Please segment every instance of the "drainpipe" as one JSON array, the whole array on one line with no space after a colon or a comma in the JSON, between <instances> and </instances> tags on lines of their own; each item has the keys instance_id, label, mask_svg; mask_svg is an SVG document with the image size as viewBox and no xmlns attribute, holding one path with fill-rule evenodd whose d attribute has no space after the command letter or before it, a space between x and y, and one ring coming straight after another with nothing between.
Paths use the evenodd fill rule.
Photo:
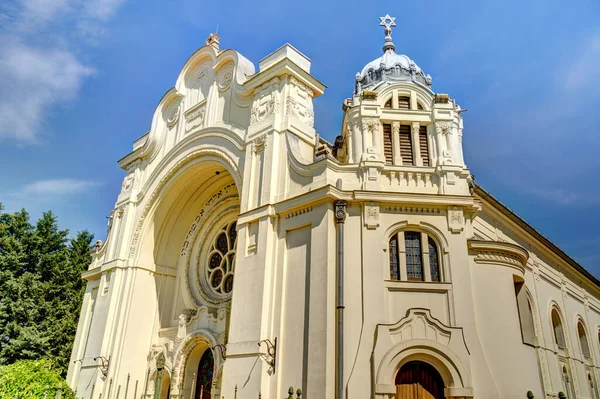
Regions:
<instances>
[{"instance_id":1,"label":"drainpipe","mask_svg":"<svg viewBox=\"0 0 600 399\"><path fill-rule=\"evenodd\" d=\"M338 200L334 204L336 222L337 238L336 247L337 245L337 255L336 260L337 272L336 276L337 282L337 293L336 314L337 318L336 335L337 346L336 361L336 399L343 399L344 382L343 367L343 354L344 344L343 335L344 331L343 327L344 295L344 224L346 216L347 205L346 201Z\"/></svg>"}]
</instances>

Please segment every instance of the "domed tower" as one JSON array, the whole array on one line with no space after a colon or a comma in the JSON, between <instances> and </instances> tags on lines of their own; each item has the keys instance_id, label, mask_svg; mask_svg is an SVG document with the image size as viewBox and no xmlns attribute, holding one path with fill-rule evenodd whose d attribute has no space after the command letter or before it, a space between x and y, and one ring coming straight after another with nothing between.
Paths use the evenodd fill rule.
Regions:
<instances>
[{"instance_id":1,"label":"domed tower","mask_svg":"<svg viewBox=\"0 0 600 399\"><path fill-rule=\"evenodd\" d=\"M464 163L462 147L462 108L446 94L436 94L432 89L432 78L406 55L397 53L391 35L396 19L387 15L381 18L380 26L384 27L385 39L382 56L368 63L356 76L355 88L352 98L346 99L343 104L344 116L342 139L338 141L337 157L343 163L358 164L362 173L362 188L372 190L407 191L403 188L422 187L424 192L435 194L469 194L470 174Z\"/></svg>"}]
</instances>

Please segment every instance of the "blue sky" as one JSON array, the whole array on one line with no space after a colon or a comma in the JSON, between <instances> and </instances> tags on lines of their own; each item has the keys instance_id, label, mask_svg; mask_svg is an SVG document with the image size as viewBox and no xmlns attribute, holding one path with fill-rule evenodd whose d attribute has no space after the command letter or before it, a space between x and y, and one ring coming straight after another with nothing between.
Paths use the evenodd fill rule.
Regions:
<instances>
[{"instance_id":1,"label":"blue sky","mask_svg":"<svg viewBox=\"0 0 600 399\"><path fill-rule=\"evenodd\" d=\"M368 62L380 55L383 38L378 17L388 13L397 18L393 36L398 52L409 55L425 72L432 75L434 92L449 93L465 109L464 143L466 161L480 184L600 278L600 193L598 173L600 114L597 110L600 92L600 1L588 0L567 3L556 1L400 1L382 2L266 1L262 2L125 0L6 0L0 4L0 200L10 212L24 207L35 217L50 209L57 214L61 225L75 231L87 228L103 240L107 215L114 205L124 174L116 162L131 150L132 141L147 131L157 102L174 83L184 62L218 26L222 48L233 48L255 63L287 41L312 59L312 74L328 86L324 96L315 100L315 127L326 139L333 140L340 130L343 99L352 95L354 76Z\"/></svg>"}]
</instances>

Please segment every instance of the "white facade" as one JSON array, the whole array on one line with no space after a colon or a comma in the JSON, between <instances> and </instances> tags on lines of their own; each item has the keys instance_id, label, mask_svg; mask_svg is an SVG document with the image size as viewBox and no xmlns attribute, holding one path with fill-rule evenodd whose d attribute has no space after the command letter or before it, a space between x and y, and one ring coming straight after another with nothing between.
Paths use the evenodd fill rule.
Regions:
<instances>
[{"instance_id":1,"label":"white facade","mask_svg":"<svg viewBox=\"0 0 600 399\"><path fill-rule=\"evenodd\" d=\"M104 244L99 243L89 270L83 276L88 282L67 380L80 398L259 398L281 398L290 386L301 387L305 398L405 398L416 388L419 398L526 398L529 390L536 397L600 398L595 383L600 380L600 282L473 182L463 158L461 108L449 96L432 92L432 79L406 56L397 54L390 37L394 19L385 18L385 53L357 75L353 96L345 101L343 130L333 146L321 139L314 129L313 99L323 93L325 86L310 74L310 59L288 44L259 61L259 69L234 50L220 50L216 34L185 63L176 83L159 102L149 132L134 142L133 151L119 162L126 173ZM432 367L435 382L406 381L416 375L427 375ZM212 381L199 364L212 365ZM337 374L344 389L337 393Z\"/></svg>"}]
</instances>

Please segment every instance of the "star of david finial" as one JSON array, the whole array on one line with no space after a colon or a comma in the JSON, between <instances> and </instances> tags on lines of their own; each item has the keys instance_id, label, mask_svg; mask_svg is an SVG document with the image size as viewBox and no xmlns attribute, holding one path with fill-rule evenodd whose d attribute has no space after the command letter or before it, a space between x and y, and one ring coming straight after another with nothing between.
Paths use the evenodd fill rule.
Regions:
<instances>
[{"instance_id":1,"label":"star of david finial","mask_svg":"<svg viewBox=\"0 0 600 399\"><path fill-rule=\"evenodd\" d=\"M395 19L397 18L393 17L390 17L387 13L385 17L379 17L381 22L380 21L380 26L384 26L388 28L395 27L396 27Z\"/></svg>"},{"instance_id":2,"label":"star of david finial","mask_svg":"<svg viewBox=\"0 0 600 399\"><path fill-rule=\"evenodd\" d=\"M395 17L391 17L387 13L385 17L379 17L380 21L379 25L384 27L385 41L383 48L384 53L389 50L395 51L395 46L392 40L391 34L392 32L392 27L396 27Z\"/></svg>"}]
</instances>

